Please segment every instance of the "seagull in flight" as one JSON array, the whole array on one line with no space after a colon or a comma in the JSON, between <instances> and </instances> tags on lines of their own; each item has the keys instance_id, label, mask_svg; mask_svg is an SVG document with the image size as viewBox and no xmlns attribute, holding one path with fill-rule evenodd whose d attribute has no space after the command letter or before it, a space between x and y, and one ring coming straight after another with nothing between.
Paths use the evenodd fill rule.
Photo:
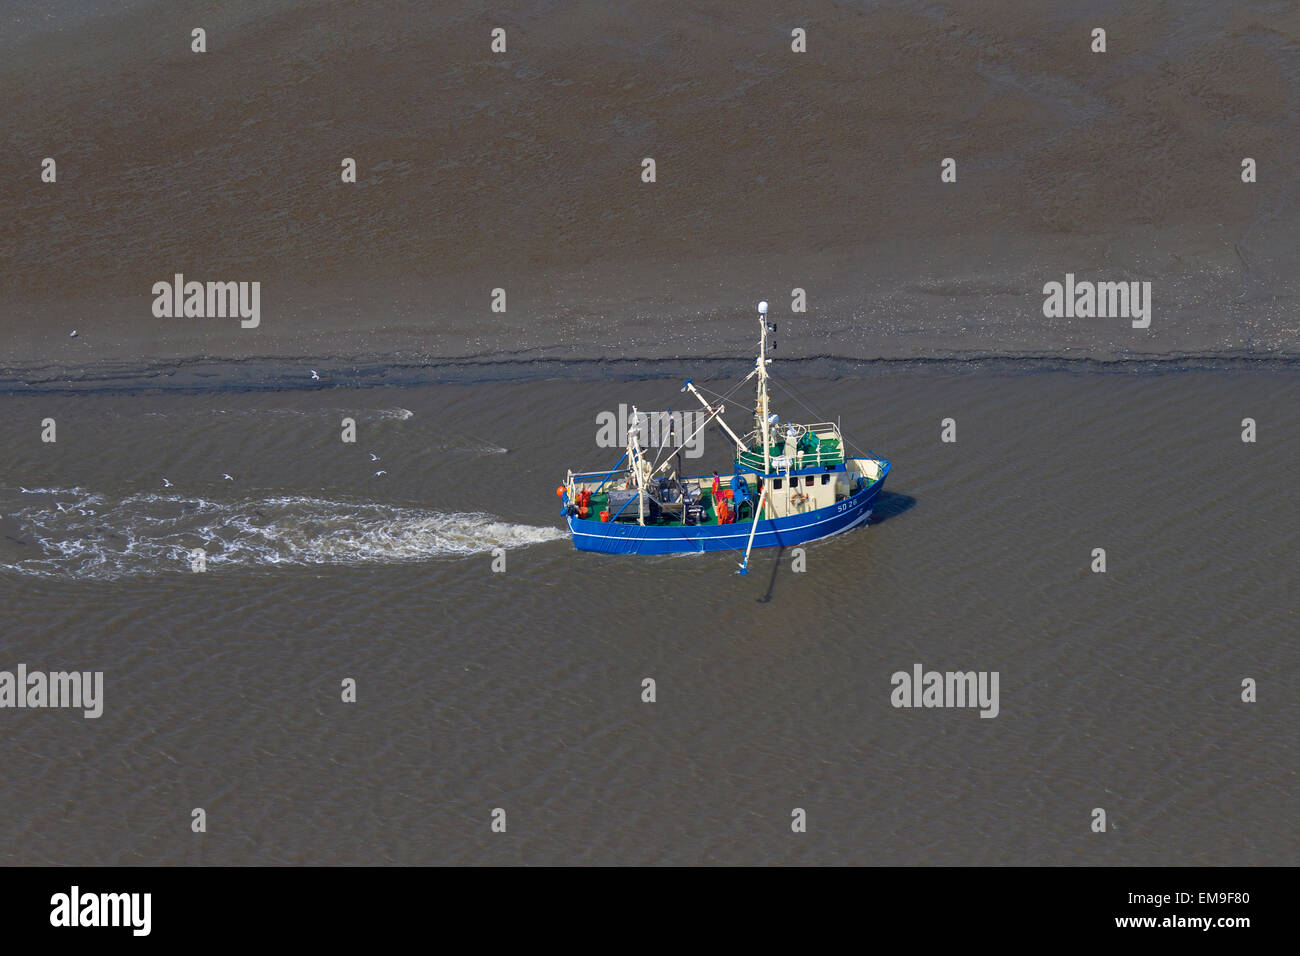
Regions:
<instances>
[{"instance_id":1,"label":"seagull in flight","mask_svg":"<svg viewBox=\"0 0 1300 956\"><path fill-rule=\"evenodd\" d=\"M320 380L320 375L315 369L310 370L312 380Z\"/></svg>"},{"instance_id":2,"label":"seagull in flight","mask_svg":"<svg viewBox=\"0 0 1300 956\"><path fill-rule=\"evenodd\" d=\"M74 329L70 332L70 336L68 337L74 337L74 338L78 336L78 331Z\"/></svg>"},{"instance_id":3,"label":"seagull in flight","mask_svg":"<svg viewBox=\"0 0 1300 956\"><path fill-rule=\"evenodd\" d=\"M375 455L374 453L370 453L370 459L372 462L376 462L380 460L379 456Z\"/></svg>"},{"instance_id":4,"label":"seagull in flight","mask_svg":"<svg viewBox=\"0 0 1300 956\"><path fill-rule=\"evenodd\" d=\"M375 473L375 477L381 477L387 475L387 470L380 470Z\"/></svg>"},{"instance_id":5,"label":"seagull in flight","mask_svg":"<svg viewBox=\"0 0 1300 956\"><path fill-rule=\"evenodd\" d=\"M224 480L233 481L234 477L227 473L223 473L222 477Z\"/></svg>"},{"instance_id":6,"label":"seagull in flight","mask_svg":"<svg viewBox=\"0 0 1300 956\"><path fill-rule=\"evenodd\" d=\"M163 477L163 487L172 487L173 483L169 481L166 477Z\"/></svg>"}]
</instances>

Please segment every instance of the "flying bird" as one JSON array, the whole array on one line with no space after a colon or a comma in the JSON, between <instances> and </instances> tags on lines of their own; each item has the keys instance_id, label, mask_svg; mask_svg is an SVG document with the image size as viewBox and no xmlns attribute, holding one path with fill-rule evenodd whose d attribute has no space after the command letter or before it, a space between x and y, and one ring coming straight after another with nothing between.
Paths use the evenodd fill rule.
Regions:
<instances>
[{"instance_id":1,"label":"flying bird","mask_svg":"<svg viewBox=\"0 0 1300 956\"><path fill-rule=\"evenodd\" d=\"M164 487L172 487L173 483L169 481L166 477L162 477Z\"/></svg>"},{"instance_id":2,"label":"flying bird","mask_svg":"<svg viewBox=\"0 0 1300 956\"><path fill-rule=\"evenodd\" d=\"M312 380L320 380L320 375L315 369L310 370Z\"/></svg>"},{"instance_id":3,"label":"flying bird","mask_svg":"<svg viewBox=\"0 0 1300 956\"><path fill-rule=\"evenodd\" d=\"M379 477L387 475L387 470L380 470L376 472L374 476Z\"/></svg>"},{"instance_id":4,"label":"flying bird","mask_svg":"<svg viewBox=\"0 0 1300 956\"><path fill-rule=\"evenodd\" d=\"M74 329L70 332L70 336L68 337L74 337L74 338L78 336L78 331Z\"/></svg>"},{"instance_id":5,"label":"flying bird","mask_svg":"<svg viewBox=\"0 0 1300 956\"><path fill-rule=\"evenodd\" d=\"M370 453L370 459L372 462L376 462L380 460L379 456L375 455L374 453Z\"/></svg>"},{"instance_id":6,"label":"flying bird","mask_svg":"<svg viewBox=\"0 0 1300 956\"><path fill-rule=\"evenodd\" d=\"M234 481L234 477L227 473L223 473L223 480Z\"/></svg>"}]
</instances>

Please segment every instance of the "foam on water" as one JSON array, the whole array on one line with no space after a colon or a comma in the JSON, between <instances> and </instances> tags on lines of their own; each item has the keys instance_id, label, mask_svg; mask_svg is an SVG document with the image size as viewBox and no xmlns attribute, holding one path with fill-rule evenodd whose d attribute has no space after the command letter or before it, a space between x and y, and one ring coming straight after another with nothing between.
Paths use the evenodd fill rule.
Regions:
<instances>
[{"instance_id":1,"label":"foam on water","mask_svg":"<svg viewBox=\"0 0 1300 956\"><path fill-rule=\"evenodd\" d=\"M359 421L405 421L414 417L414 412L405 408L358 409L349 407L281 408L259 406L254 408L237 408L187 409L184 415L192 422L196 417L229 419L254 418L261 420L279 418L322 418L332 421L347 416ZM151 410L142 412L131 411L114 413L117 418L147 418L170 419L178 417L174 410Z\"/></svg>"},{"instance_id":2,"label":"foam on water","mask_svg":"<svg viewBox=\"0 0 1300 956\"><path fill-rule=\"evenodd\" d=\"M482 512L446 513L373 502L349 502L291 495L223 501L198 497L142 493L116 500L78 488L21 489L25 495L38 496L8 511L20 541L36 548L39 556L0 563L0 569L29 575L107 579L171 572L189 572L190 551L202 547L208 571L266 566L356 565L415 562L441 557L470 555L564 538L561 529L511 523Z\"/></svg>"}]
</instances>

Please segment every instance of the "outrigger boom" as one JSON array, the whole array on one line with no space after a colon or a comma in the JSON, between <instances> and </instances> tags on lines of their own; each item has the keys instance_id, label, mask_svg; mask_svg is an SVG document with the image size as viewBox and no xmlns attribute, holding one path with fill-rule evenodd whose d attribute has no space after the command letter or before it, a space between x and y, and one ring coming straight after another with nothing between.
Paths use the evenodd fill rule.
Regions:
<instances>
[{"instance_id":1,"label":"outrigger boom","mask_svg":"<svg viewBox=\"0 0 1300 956\"><path fill-rule=\"evenodd\" d=\"M680 390L691 393L708 414L680 444L688 444L715 421L734 446L732 470L724 489L722 475L684 477L671 468L673 456L654 462L641 441L642 414L634 406L623 457L608 472L570 473L557 491L577 549L609 553L663 554L735 549L745 551L738 573L746 573L752 548L792 545L840 533L866 521L892 465L880 457L849 457L838 423L782 423L769 405L769 335L766 301L759 304L760 337L755 367L740 383L756 378L755 428L746 436L737 435L724 420L725 399L714 404L688 379Z\"/></svg>"}]
</instances>

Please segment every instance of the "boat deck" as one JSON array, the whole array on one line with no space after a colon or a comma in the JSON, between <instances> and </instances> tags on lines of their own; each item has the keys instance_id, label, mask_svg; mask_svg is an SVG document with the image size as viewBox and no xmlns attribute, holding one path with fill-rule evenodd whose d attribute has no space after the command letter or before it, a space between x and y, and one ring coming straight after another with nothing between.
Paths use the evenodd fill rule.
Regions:
<instances>
[{"instance_id":1,"label":"boat deck","mask_svg":"<svg viewBox=\"0 0 1300 956\"><path fill-rule=\"evenodd\" d=\"M821 438L816 448L801 444L797 468L806 468L840 464L845 461L842 443L838 438ZM739 454L736 459L742 467L763 470L764 458L761 443L751 445L746 451ZM769 444L769 453L771 460L784 456L784 440Z\"/></svg>"},{"instance_id":2,"label":"boat deck","mask_svg":"<svg viewBox=\"0 0 1300 956\"><path fill-rule=\"evenodd\" d=\"M702 488L700 502L704 507L704 512L697 526L715 526L719 524L714 500L711 489ZM608 507L608 493L592 493L590 500L588 515L584 520L600 522L600 513ZM662 514L656 519L647 514L645 523L648 527L665 525L682 526L682 520L678 514ZM630 504L622 517L636 511L636 504ZM732 520L731 524L748 524L750 520L748 516L740 521ZM735 510L734 502L728 501L734 515Z\"/></svg>"}]
</instances>

